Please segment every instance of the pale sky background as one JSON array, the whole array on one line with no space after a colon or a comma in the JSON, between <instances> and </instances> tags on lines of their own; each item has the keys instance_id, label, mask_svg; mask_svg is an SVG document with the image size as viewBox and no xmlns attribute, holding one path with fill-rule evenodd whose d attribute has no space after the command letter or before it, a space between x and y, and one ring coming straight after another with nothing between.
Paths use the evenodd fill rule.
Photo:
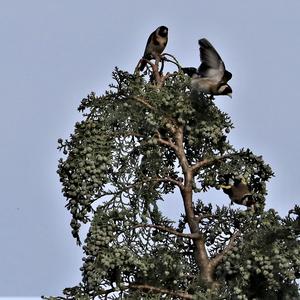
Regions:
<instances>
[{"instance_id":1,"label":"pale sky background","mask_svg":"<svg viewBox=\"0 0 300 300\"><path fill-rule=\"evenodd\" d=\"M218 97L216 103L230 115L236 128L230 134L230 140L237 148L248 147L262 156L272 166L277 176L268 184L267 207L273 207L283 215L299 201L299 179L298 172L300 156L299 120L300 56L300 0L258 0L244 1L238 0L152 1L132 0L128 1L24 0L0 0L0 77L1 109L0 130L1 134L0 161L1 208L0 213L0 297L37 297L41 295L59 295L63 288L76 285L80 281L81 251L71 236L69 224L70 216L64 206L65 200L60 193L61 187L56 172L58 159L61 154L56 150L58 137L67 138L73 130L73 126L80 118L77 108L82 98L92 91L101 95L112 81L111 72L115 66L132 72L143 51L149 34L160 25L169 27L169 42L165 51L176 56L183 66L199 66L198 38L206 37L216 47L233 77L230 83L233 89L233 98ZM220 205L229 203L228 197L221 192L212 196ZM172 209L177 210L173 198Z\"/></svg>"}]
</instances>

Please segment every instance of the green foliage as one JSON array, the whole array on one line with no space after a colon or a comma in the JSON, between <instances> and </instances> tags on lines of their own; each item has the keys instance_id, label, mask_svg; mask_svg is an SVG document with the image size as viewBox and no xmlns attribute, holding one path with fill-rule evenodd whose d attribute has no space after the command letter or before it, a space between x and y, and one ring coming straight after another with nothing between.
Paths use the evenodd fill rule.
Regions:
<instances>
[{"instance_id":1,"label":"green foliage","mask_svg":"<svg viewBox=\"0 0 300 300\"><path fill-rule=\"evenodd\" d=\"M82 282L76 287L64 290L67 299L153 299L181 299L180 293L191 295L196 299L294 299L298 296L295 279L299 276L299 207L283 220L272 210L263 212L267 182L273 174L271 169L263 160L248 149L236 150L228 141L227 136L233 127L229 116L218 108L213 100L205 95L191 92L189 78L180 73L170 74L160 88L141 77L117 69L112 73L115 82L105 94L99 97L92 93L83 99L79 109L84 117L80 123L76 123L74 132L67 141L59 140L59 147L66 156L59 161L58 171L67 203L66 207L72 215L71 227L73 236L80 242L79 231L81 223L91 223L83 248L85 255L82 268ZM211 162L200 167L194 178L193 192L204 192L212 188L219 188L219 176L231 173L245 177L256 198L258 211L248 211L234 210L230 208L205 205L200 200L194 204L194 212L199 221L199 226L209 256L212 260L224 251L224 256L216 268L214 274L216 281L221 284L217 290L209 288L204 283L198 266L195 260L195 246L191 238L183 235L189 232L187 217L184 212L180 220L170 220L159 210L159 204L166 194L173 193L183 180L182 161L171 144L179 141L176 132L183 129L182 142L186 159L190 166L206 160ZM231 238L238 231L236 246L228 248ZM179 196L173 199L175 207L180 200ZM157 289L147 289L145 285Z\"/></svg>"},{"instance_id":2,"label":"green foliage","mask_svg":"<svg viewBox=\"0 0 300 300\"><path fill-rule=\"evenodd\" d=\"M278 214L272 209L259 215L246 214L247 222L247 228L239 242L224 258L224 263L219 266L216 272L225 281L224 285L232 288L236 296L240 295L247 299L298 299L299 295L295 280L299 277L300 273L299 222L299 211L292 217L292 210L288 217L281 219Z\"/></svg>"},{"instance_id":3,"label":"green foliage","mask_svg":"<svg viewBox=\"0 0 300 300\"><path fill-rule=\"evenodd\" d=\"M133 277L136 283L141 283L145 282L167 288L171 288L176 284L180 288L186 285L186 274L193 272L189 263L191 258L183 256L178 251L178 246L179 242L177 238L168 234L151 230L148 228L138 227L139 222L137 222L136 214L130 210L130 206L120 202L119 203L123 210L119 210L108 205L104 205L98 208L88 234L84 248L86 255L85 262L82 269L83 273L83 282L86 282L88 291L94 291L95 296L102 292L98 290L98 286L112 285L116 285L117 289L131 282ZM160 224L170 225L170 221L162 218ZM186 244L185 248L189 248L189 244L185 241L180 241L180 244ZM118 205L114 202L115 207Z\"/></svg>"}]
</instances>

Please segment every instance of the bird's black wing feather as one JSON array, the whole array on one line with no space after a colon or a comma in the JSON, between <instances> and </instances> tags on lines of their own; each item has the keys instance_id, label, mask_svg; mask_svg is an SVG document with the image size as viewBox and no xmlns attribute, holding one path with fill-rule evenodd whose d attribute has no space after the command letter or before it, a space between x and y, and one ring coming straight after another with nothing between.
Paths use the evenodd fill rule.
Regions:
<instances>
[{"instance_id":1,"label":"bird's black wing feather","mask_svg":"<svg viewBox=\"0 0 300 300\"><path fill-rule=\"evenodd\" d=\"M144 52L143 57L141 58L146 59L141 61L141 63L139 69L141 72L145 68L147 64L146 60L150 60L152 58L151 55L151 51L152 45L151 47L153 36L154 38L155 32L156 31L152 32L148 38Z\"/></svg>"},{"instance_id":2,"label":"bird's black wing feather","mask_svg":"<svg viewBox=\"0 0 300 300\"><path fill-rule=\"evenodd\" d=\"M144 53L143 58L147 59L151 59L151 45L153 38L155 35L156 31L152 32L148 38L145 49Z\"/></svg>"},{"instance_id":3,"label":"bird's black wing feather","mask_svg":"<svg viewBox=\"0 0 300 300\"><path fill-rule=\"evenodd\" d=\"M225 66L220 56L213 46L212 45L207 39L204 38L199 40L201 65L198 69L198 73L203 76L208 77L212 77L219 78L220 81L223 78L225 69Z\"/></svg>"}]
</instances>

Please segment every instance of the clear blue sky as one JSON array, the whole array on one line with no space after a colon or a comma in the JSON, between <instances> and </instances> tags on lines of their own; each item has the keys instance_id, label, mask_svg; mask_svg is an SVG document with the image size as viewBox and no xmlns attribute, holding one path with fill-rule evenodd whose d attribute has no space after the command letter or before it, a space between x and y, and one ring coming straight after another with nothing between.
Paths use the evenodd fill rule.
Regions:
<instances>
[{"instance_id":1,"label":"clear blue sky","mask_svg":"<svg viewBox=\"0 0 300 300\"><path fill-rule=\"evenodd\" d=\"M169 26L169 41L166 51L176 56L183 65L198 66L199 60L197 40L202 37L208 38L218 50L232 74L233 99L219 97L215 102L231 116L236 128L230 133L230 140L237 148L249 147L257 154L261 154L274 170L277 176L268 184L269 192L266 206L276 208L283 216L299 199L299 177L298 172L300 157L299 117L300 57L300 4L298 0L280 1L262 0L243 1L237 0L219 1L215 0L207 1L150 1L133 0L129 1L23 0L0 0L0 77L1 107L0 130L1 134L0 177L1 186L0 237L1 241L0 296L24 296L58 295L64 287L76 285L80 281L81 251L71 236L69 225L70 217L65 208L65 201L60 192L61 187L56 172L59 155L56 149L58 137L66 138L72 132L74 123L81 118L77 108L82 98L92 91L102 94L111 82L111 73L115 65L132 72L143 52L148 35L159 25ZM220 192L209 195L220 204L229 204L227 196Z\"/></svg>"}]
</instances>

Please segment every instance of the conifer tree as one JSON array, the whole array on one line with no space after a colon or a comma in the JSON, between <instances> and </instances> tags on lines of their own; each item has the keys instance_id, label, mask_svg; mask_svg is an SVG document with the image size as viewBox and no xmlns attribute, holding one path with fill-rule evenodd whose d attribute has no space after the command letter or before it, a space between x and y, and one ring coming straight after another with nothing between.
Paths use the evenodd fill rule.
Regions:
<instances>
[{"instance_id":1,"label":"conifer tree","mask_svg":"<svg viewBox=\"0 0 300 300\"><path fill-rule=\"evenodd\" d=\"M249 149L236 149L228 142L228 136L233 126L229 116L218 108L213 97L192 91L189 78L180 71L164 75L157 65L151 64L144 74L131 74L116 68L113 73L113 83L103 96L98 96L92 93L82 100L78 110L83 113L83 120L75 124L75 129L68 140L59 140L59 147L65 155L59 162L58 172L67 203L66 207L72 215L71 228L74 237L80 245L80 225L85 224L90 227L83 245L82 281L76 287L64 289L64 296L51 299L299 299L297 280L300 273L299 240L300 210L297 206L283 219L274 209L265 210L266 183L274 174L264 160ZM222 179L228 175L245 179L256 203L250 207L230 205L230 199L222 192ZM167 194L173 194L172 203L174 210L183 202L184 209L179 220L172 220L160 210L161 202ZM223 206L203 203L201 196L210 189L218 189ZM150 80L145 74L150 72Z\"/></svg>"}]
</instances>

